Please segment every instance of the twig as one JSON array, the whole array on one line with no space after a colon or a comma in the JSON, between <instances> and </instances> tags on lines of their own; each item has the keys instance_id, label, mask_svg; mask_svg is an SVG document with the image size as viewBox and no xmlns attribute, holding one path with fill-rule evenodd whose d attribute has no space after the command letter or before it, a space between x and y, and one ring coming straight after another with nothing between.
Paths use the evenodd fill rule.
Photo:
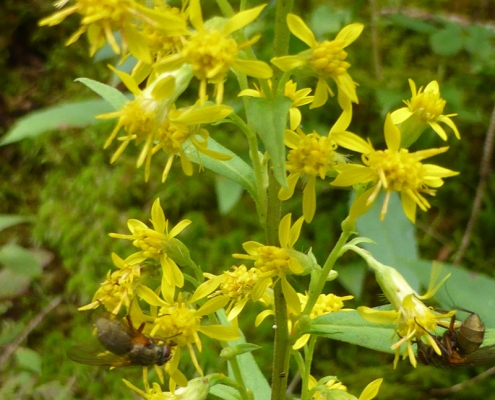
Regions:
<instances>
[{"instance_id":1,"label":"twig","mask_svg":"<svg viewBox=\"0 0 495 400\"><path fill-rule=\"evenodd\" d=\"M412 7L385 7L380 9L380 13L383 15L403 14L415 19L429 21L440 21L445 20L463 26L477 25L495 32L495 24L491 21L482 22L476 21L471 18L466 17L462 15L451 13L445 13L447 12L439 13Z\"/></svg>"},{"instance_id":2,"label":"twig","mask_svg":"<svg viewBox=\"0 0 495 400\"><path fill-rule=\"evenodd\" d=\"M493 108L490 123L483 148L483 153L480 168L480 177L475 197L472 208L470 219L466 227L459 249L456 254L454 261L455 266L461 263L471 239L473 229L478 217L481 207L484 193L488 177L491 169L490 165L493 152L495 129L495 107Z\"/></svg>"},{"instance_id":3,"label":"twig","mask_svg":"<svg viewBox=\"0 0 495 400\"><path fill-rule=\"evenodd\" d=\"M31 332L34 329L38 326L45 316L55 308L61 302L62 298L60 295L51 301L46 307L29 322L23 332L11 343L7 346L4 352L0 357L0 365L7 360L15 350L26 338Z\"/></svg>"},{"instance_id":4,"label":"twig","mask_svg":"<svg viewBox=\"0 0 495 400\"><path fill-rule=\"evenodd\" d=\"M373 53L374 62L375 70L375 74L378 81L383 81L383 76L379 48L379 41L377 25L377 11L375 3L375 0L369 0L370 7L371 13L371 33Z\"/></svg>"},{"instance_id":5,"label":"twig","mask_svg":"<svg viewBox=\"0 0 495 400\"><path fill-rule=\"evenodd\" d=\"M432 395L439 396L447 396L455 393L463 389L467 386L471 385L495 373L495 367L492 367L484 372L469 380L460 383L448 388L438 389L433 389L430 391Z\"/></svg>"}]
</instances>

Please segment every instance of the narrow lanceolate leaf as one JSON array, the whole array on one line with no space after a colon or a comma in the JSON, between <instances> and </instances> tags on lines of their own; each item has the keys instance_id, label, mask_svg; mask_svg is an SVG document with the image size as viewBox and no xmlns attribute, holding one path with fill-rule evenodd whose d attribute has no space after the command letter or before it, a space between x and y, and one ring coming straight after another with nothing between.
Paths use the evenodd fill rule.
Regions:
<instances>
[{"instance_id":1,"label":"narrow lanceolate leaf","mask_svg":"<svg viewBox=\"0 0 495 400\"><path fill-rule=\"evenodd\" d=\"M382 352L393 353L391 349L393 342L394 331L395 325L387 324L378 324L369 322L360 317L357 311L343 311L323 315L312 320L310 327L306 333L314 334L328 338L343 341L365 347Z\"/></svg>"},{"instance_id":2,"label":"narrow lanceolate leaf","mask_svg":"<svg viewBox=\"0 0 495 400\"><path fill-rule=\"evenodd\" d=\"M237 183L250 193L253 199L257 199L255 187L256 187L254 172L250 166L234 153L217 142L210 137L208 141L207 149L212 151L232 157L228 160L220 160L209 156L202 153L198 153L194 146L186 143L184 150L189 157L196 163L202 165L206 168Z\"/></svg>"},{"instance_id":3,"label":"narrow lanceolate leaf","mask_svg":"<svg viewBox=\"0 0 495 400\"><path fill-rule=\"evenodd\" d=\"M284 96L278 96L271 100L263 98L250 98L248 102L247 110L249 118L248 119L261 139L266 150L270 156L275 178L280 185L287 188L285 161L285 155L284 132L287 122L287 115L292 104L291 100Z\"/></svg>"},{"instance_id":4,"label":"narrow lanceolate leaf","mask_svg":"<svg viewBox=\"0 0 495 400\"><path fill-rule=\"evenodd\" d=\"M85 78L78 78L75 82L81 82L103 98L105 100L116 110L122 109L122 107L128 100L126 96L118 90L113 87L91 79Z\"/></svg>"},{"instance_id":5,"label":"narrow lanceolate leaf","mask_svg":"<svg viewBox=\"0 0 495 400\"><path fill-rule=\"evenodd\" d=\"M101 122L95 119L96 115L113 111L112 107L104 100L99 99L70 103L66 103L31 113L26 116L19 119L16 123L0 141L0 146L17 142L26 138L35 137L48 131L55 130L65 130L76 127L82 127Z\"/></svg>"}]
</instances>

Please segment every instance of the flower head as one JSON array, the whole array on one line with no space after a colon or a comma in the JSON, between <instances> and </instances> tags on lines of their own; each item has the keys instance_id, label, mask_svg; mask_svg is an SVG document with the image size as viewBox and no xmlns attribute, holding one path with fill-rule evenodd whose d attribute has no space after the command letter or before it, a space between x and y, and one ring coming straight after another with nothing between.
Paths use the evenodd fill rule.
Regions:
<instances>
[{"instance_id":1,"label":"flower head","mask_svg":"<svg viewBox=\"0 0 495 400\"><path fill-rule=\"evenodd\" d=\"M364 165L352 164L341 164L334 167L339 173L338 177L330 184L334 186L350 186L360 183L366 183L371 182L372 187L356 199L351 209L351 217L356 218L368 211L382 189L386 194L381 213L381 220L385 217L390 196L393 191L401 192L402 207L407 217L414 223L416 215L416 206L425 211L431 206L423 194L435 195L434 189L443 185L443 178L457 175L457 172L431 164L422 164L421 160L447 151L449 147L436 148L409 153L408 149L400 148L401 132L394 124L389 113L385 122L384 131L387 146L387 150L375 150L372 145L351 132L337 132L332 136L338 145L354 151L362 153L362 160Z\"/></svg>"},{"instance_id":2,"label":"flower head","mask_svg":"<svg viewBox=\"0 0 495 400\"><path fill-rule=\"evenodd\" d=\"M206 87L209 82L215 85L216 102L221 104L223 97L223 87L227 74L231 68L237 71L256 78L267 79L272 76L272 69L262 61L242 59L239 54L242 49L250 46L256 42L259 37L241 44L237 43L230 35L234 32L244 27L256 19L262 11L265 5L260 6L240 12L218 26L218 20L204 23L199 0L192 0L189 7L190 21L195 30L186 38L180 53L164 57L156 64L157 71L172 69L185 63L192 66L195 77L200 80L199 98L202 103L207 100Z\"/></svg>"},{"instance_id":3,"label":"flower head","mask_svg":"<svg viewBox=\"0 0 495 400\"><path fill-rule=\"evenodd\" d=\"M141 265L138 263L143 260L136 257L129 258L124 260L114 253L112 253L112 259L114 263L118 268L115 272L108 271L106 279L100 286L96 292L91 303L85 306L79 308L79 310L84 310L95 309L101 304L109 311L114 314L118 314L123 305L129 310L134 294L135 289L140 285L139 279L141 274Z\"/></svg>"},{"instance_id":4,"label":"flower head","mask_svg":"<svg viewBox=\"0 0 495 400\"><path fill-rule=\"evenodd\" d=\"M428 84L423 91L423 86L417 90L414 81L409 78L409 84L411 89L412 95L411 99L403 102L408 106L394 111L391 115L394 124L400 124L409 118L416 118L424 124L430 126L443 140L447 140L447 135L444 129L439 123L443 123L450 127L454 132L455 136L460 139L459 131L453 122L450 117L456 116L457 114L442 115L446 101L440 97L439 85L437 81L433 81Z\"/></svg>"},{"instance_id":5,"label":"flower head","mask_svg":"<svg viewBox=\"0 0 495 400\"><path fill-rule=\"evenodd\" d=\"M341 297L334 294L320 294L313 308L310 313L309 317L313 319L321 315L327 314L339 311L347 311L350 309L343 309L344 305L344 301L346 301L354 298L355 297L350 295ZM304 334L297 340L293 346L293 349L298 349L306 344L310 336L309 334ZM309 296L298 293L299 298L301 303L301 308L304 309L307 303Z\"/></svg>"},{"instance_id":6,"label":"flower head","mask_svg":"<svg viewBox=\"0 0 495 400\"><path fill-rule=\"evenodd\" d=\"M230 271L224 271L222 275L217 276L209 273L204 273L205 277L209 279L197 288L193 297L192 302L205 296L225 298L228 303L226 310L227 318L230 321L236 318L244 308L247 302L253 298L253 290L260 278L261 271L254 267L249 269L245 265L233 266ZM261 298L265 303L269 303L269 297L266 292Z\"/></svg>"},{"instance_id":7,"label":"flower head","mask_svg":"<svg viewBox=\"0 0 495 400\"><path fill-rule=\"evenodd\" d=\"M304 182L303 199L303 214L306 222L310 223L314 216L316 208L316 178L325 179L330 172L337 164L345 161L344 157L336 152L337 145L331 136L321 136L315 131L309 134L305 134L301 129L297 128L295 132L288 130L285 131L285 143L290 149L287 156L286 168L289 173L287 180L288 184L287 188L281 187L278 194L279 199L286 200L292 197L297 183L301 178Z\"/></svg>"},{"instance_id":8,"label":"flower head","mask_svg":"<svg viewBox=\"0 0 495 400\"><path fill-rule=\"evenodd\" d=\"M247 254L233 254L235 258L254 260L254 267L260 271L259 278L253 289L251 297L253 301L259 300L264 294L266 289L270 286L280 281L284 295L286 299L289 310L295 315L299 315L301 311L299 299L296 292L287 280L287 274L302 274L305 270L297 258L293 247L299 236L303 221L302 217L297 220L291 228L291 214L287 214L281 221L279 225L279 239L280 247L264 245L258 242L252 241L244 243L243 247ZM273 278L277 279L273 283Z\"/></svg>"},{"instance_id":9,"label":"flower head","mask_svg":"<svg viewBox=\"0 0 495 400\"><path fill-rule=\"evenodd\" d=\"M358 398L350 394L346 393L345 396L333 396L331 391L343 391L347 392L347 387L335 377L327 377L322 379L318 383L313 376L310 376L309 387L314 390L312 400L325 400L329 398L340 398L352 400L352 399L361 400L370 400L376 397L383 379L383 377L370 382L362 392ZM321 388L320 390L316 390L317 388Z\"/></svg>"},{"instance_id":10,"label":"flower head","mask_svg":"<svg viewBox=\"0 0 495 400\"><path fill-rule=\"evenodd\" d=\"M436 341L430 332L434 331L439 321L445 324L455 311L443 314L435 312L432 307L428 307L420 300L431 298L450 275L445 276L438 284L437 281L441 268L435 263L432 269L429 288L425 295L421 296L414 291L403 277L396 269L382 264L377 261L367 252L360 249L359 253L364 257L370 267L374 269L377 280L385 296L391 303L393 310L378 310L359 306L358 311L362 317L370 322L396 324L395 332L400 339L390 347L395 350L394 369L397 364L403 343L405 347L402 358L408 358L415 368L418 363L412 345L417 341L423 341L432 346L436 353L440 355L441 351Z\"/></svg>"},{"instance_id":11,"label":"flower head","mask_svg":"<svg viewBox=\"0 0 495 400\"><path fill-rule=\"evenodd\" d=\"M334 95L327 82L328 78L334 80L337 85L339 94L339 102L341 106L349 104L351 102L358 103L358 100L355 88L356 84L347 72L351 64L344 60L348 57L344 49L358 38L363 29L363 25L358 23L349 25L342 29L334 40L330 41L317 42L313 33L300 17L290 13L287 17L287 23L291 32L311 48L294 56L288 56L278 57L271 60L272 63L282 70L286 72L295 68L304 67L318 78L318 82L311 108L319 107L325 104L328 98L328 94Z\"/></svg>"},{"instance_id":12,"label":"flower head","mask_svg":"<svg viewBox=\"0 0 495 400\"><path fill-rule=\"evenodd\" d=\"M130 142L134 141L137 145L144 144L136 164L138 168L146 161L145 180L149 178L149 163L151 158L153 142L160 126L160 122L178 96L186 87L192 76L189 71L183 69L159 76L147 85L144 91L140 89L136 80L128 74L112 68L126 86L134 94L134 100L125 102L119 111L98 115L98 119L108 119L119 118L118 122L103 147L108 148L122 128L126 134L118 139L122 143L110 159L113 164L126 148Z\"/></svg>"},{"instance_id":13,"label":"flower head","mask_svg":"<svg viewBox=\"0 0 495 400\"><path fill-rule=\"evenodd\" d=\"M166 180L174 159L178 155L180 158L182 169L187 176L193 175L193 168L190 158L192 154L187 155L184 149L184 144L190 144L196 151L200 160L200 154L204 154L213 158L224 161L231 159L230 155L224 154L208 149L208 140L209 134L207 130L201 127L202 124L206 124L213 123L225 118L233 111L231 107L222 104L201 106L197 105L177 110L174 107L170 109L167 116L158 128L154 137L155 143L150 152L150 157L161 149L169 156L162 177L162 183Z\"/></svg>"},{"instance_id":14,"label":"flower head","mask_svg":"<svg viewBox=\"0 0 495 400\"><path fill-rule=\"evenodd\" d=\"M39 22L40 26L46 25L53 26L58 24L71 14L77 13L82 16L80 27L68 40L66 46L75 43L83 33L87 33L90 44L90 54L92 55L107 42L116 54L125 53L129 50L137 58L151 64L151 58L146 42L137 28L136 20L145 21L161 28L161 30L171 35L177 35L185 33L186 22L167 8L159 10L151 10L134 0L75 0L75 4L59 11ZM119 31L123 42L120 48L114 35L114 31ZM57 7L62 8L67 4L69 0L62 0L57 3Z\"/></svg>"},{"instance_id":15,"label":"flower head","mask_svg":"<svg viewBox=\"0 0 495 400\"><path fill-rule=\"evenodd\" d=\"M139 296L152 307L154 320L149 331L149 336L164 338L173 338L175 350L171 359L167 363L167 371L172 378L182 386L181 375L177 369L183 348L187 348L197 372L202 376L203 372L197 360L194 345L198 351L202 352L202 343L200 333L217 340L228 341L238 339L240 335L237 326L230 326L206 324L201 324L203 317L213 313L224 307L226 303L225 299L212 298L200 307L190 300L183 299L182 292L178 294L177 298L171 302L165 301L149 288L141 286L138 292ZM176 381L173 376L177 377Z\"/></svg>"},{"instance_id":16,"label":"flower head","mask_svg":"<svg viewBox=\"0 0 495 400\"><path fill-rule=\"evenodd\" d=\"M152 217L151 222L154 228L152 229L142 222L134 219L130 219L127 224L132 234L130 235L111 233L110 236L116 238L132 240L134 246L141 250L128 257L128 260L137 259L141 261L147 259L154 259L159 261L162 268L162 283L161 287L164 298L169 300L173 299L175 286L182 287L184 283L184 276L173 258L177 258L176 254L181 252L182 243L175 238L178 234L190 224L191 220L183 220L169 231L168 224L160 204L160 200L156 199L153 204L151 212Z\"/></svg>"}]
</instances>

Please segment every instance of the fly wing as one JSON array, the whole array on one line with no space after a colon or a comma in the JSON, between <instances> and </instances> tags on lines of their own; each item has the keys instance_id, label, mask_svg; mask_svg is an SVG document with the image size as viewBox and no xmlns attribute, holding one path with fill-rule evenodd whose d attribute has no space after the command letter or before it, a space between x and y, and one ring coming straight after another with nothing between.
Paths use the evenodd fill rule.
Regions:
<instances>
[{"instance_id":1,"label":"fly wing","mask_svg":"<svg viewBox=\"0 0 495 400\"><path fill-rule=\"evenodd\" d=\"M128 355L116 355L107 350L100 344L95 342L90 344L78 345L73 346L68 349L67 354L70 359L74 361L82 364L100 366L119 367L133 365Z\"/></svg>"},{"instance_id":2,"label":"fly wing","mask_svg":"<svg viewBox=\"0 0 495 400\"><path fill-rule=\"evenodd\" d=\"M471 365L474 366L478 365L491 363L491 364L495 365L495 345L491 345L482 347L470 354L466 357L466 361L467 365Z\"/></svg>"}]
</instances>

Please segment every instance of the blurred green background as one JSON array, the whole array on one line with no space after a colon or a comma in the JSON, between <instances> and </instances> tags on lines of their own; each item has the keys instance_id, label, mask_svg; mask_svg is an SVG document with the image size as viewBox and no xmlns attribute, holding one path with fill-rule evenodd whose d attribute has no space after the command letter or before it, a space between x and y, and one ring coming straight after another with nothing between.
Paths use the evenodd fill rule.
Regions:
<instances>
[{"instance_id":1,"label":"blurred green background","mask_svg":"<svg viewBox=\"0 0 495 400\"><path fill-rule=\"evenodd\" d=\"M108 369L74 364L65 356L67 347L91 337L91 320L89 314L76 312L79 306L87 304L112 265L110 255L113 251L124 257L134 252L128 243L109 238L108 232L127 233L126 220L133 217L147 222L153 200L158 197L172 225L187 217L194 222L180 237L189 247L193 258L207 272L220 273L235 262L230 254L242 251L241 244L248 240L263 240L254 216L254 204L246 193L231 198L223 180L206 171L187 180L176 164L164 186L159 182L166 157L156 156L149 184L143 183L143 171L134 169L138 150L131 145L113 166L108 163L111 153L101 148L114 125L112 121L73 128L63 125L45 132L44 124L56 122L53 115L27 121L23 128L27 138L0 147L0 263L0 399L91 399L134 398L121 382L122 377L141 387L140 368ZM382 254L381 262L400 262L397 266L423 293L429 274L427 259L453 263L472 213L473 200L478 187L486 136L495 102L495 3L487 1L455 0L419 1L341 1L297 1L295 12L304 18L320 40L333 38L342 26L356 21L366 25L362 36L347 49L352 66L350 72L358 87L359 100L350 130L372 140L375 146L382 146L384 114L402 106L401 100L411 97L407 79L412 78L419 87L438 79L443 99L447 99L446 113L458 113L454 120L463 138L459 142L447 127L449 151L431 161L461 173L440 187L428 213L420 212L412 238L398 231L378 244L377 252L393 248L392 255ZM105 65L118 61L107 57L105 48L94 60L88 58L85 36L68 48L63 43L78 27L78 17L73 16L54 28L39 28L36 22L54 11L49 1L29 0L22 2L3 0L0 7L3 22L0 31L0 134L5 134L39 110L69 102L96 100L95 94L74 79L84 77L111 83L113 78ZM313 371L313 376L337 375L353 394L358 394L370 381L384 376L379 399L435 399L432 389L445 388L473 377L487 368L442 370L401 362L395 371L392 367L393 356L341 342L320 339ZM460 263L465 269L449 269L454 274L437 298L438 304L446 308L464 307L480 314L488 328L495 328L493 269L495 254L492 235L495 231L494 179L489 176L484 189L482 203L467 250ZM312 250L322 263L340 233L340 223L346 215L349 191L330 189L327 181L318 185L317 213L313 223L304 227L298 250ZM340 278L324 289L340 295L353 294L356 299L349 306L384 304L373 274L355 257L347 254L339 263ZM240 322L248 340L264 347L254 355L268 378L270 373L272 331L270 320L255 329L252 322L262 307L255 305L247 309ZM325 135L340 113L334 100L310 114L303 108L305 133L314 129ZM271 56L272 23L275 4L273 0L250 30L262 32L262 39L254 46L259 58L268 61ZM244 156L246 151L244 138L226 123L210 130L212 137ZM495 398L495 381L487 378L446 397L452 399ZM201 359L205 373L216 371L218 365L225 369L217 344L206 341ZM388 229L372 220L361 221L362 234L369 236ZM433 132L422 137L416 149L445 145ZM301 215L301 200L297 196L284 205L284 211ZM205 19L219 13L214 1L202 1ZM405 247L418 252L408 261L396 257ZM293 54L307 47L294 37L290 46ZM235 83L226 87L225 99L234 98L237 90ZM192 378L194 370L185 358L180 368ZM194 87L186 93L185 102L193 101L198 89ZM300 79L300 85L314 85L315 81ZM386 222L393 227L396 221L392 215ZM250 8L262 2L250 1ZM72 115L74 122L84 117Z\"/></svg>"}]
</instances>

